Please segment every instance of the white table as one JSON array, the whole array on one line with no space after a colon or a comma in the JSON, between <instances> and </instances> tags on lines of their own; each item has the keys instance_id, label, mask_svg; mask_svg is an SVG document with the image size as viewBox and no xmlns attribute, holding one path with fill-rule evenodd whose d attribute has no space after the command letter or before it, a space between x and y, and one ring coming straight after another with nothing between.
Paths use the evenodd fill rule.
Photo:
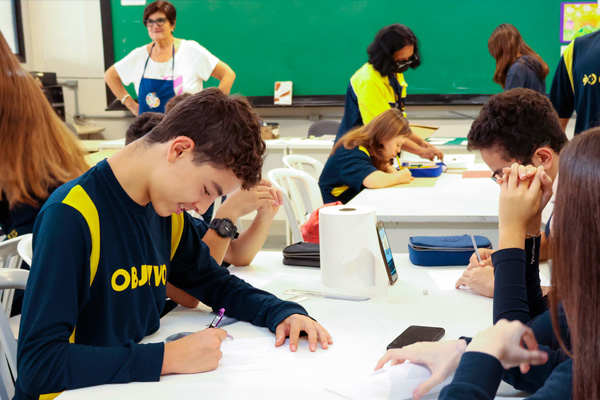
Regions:
<instances>
[{"instance_id":1,"label":"white table","mask_svg":"<svg viewBox=\"0 0 600 400\"><path fill-rule=\"evenodd\" d=\"M388 344L409 325L441 326L447 330L444 339L455 339L463 335L472 335L492 324L492 300L463 290L440 290L428 273L431 268L413 266L406 255L396 253L395 258L399 276L397 283L388 289L388 296L359 302L312 298L301 303L313 317L322 323L333 336L334 344L326 351L318 349L316 353L310 353L304 340L296 353L291 355L287 347L278 350L296 359L297 365L293 367L255 371L223 373L218 370L202 374L165 376L159 382L105 385L66 392L59 396L60 400L79 399L141 399L145 400L158 399L206 398L213 399L343 399L338 395L323 389L327 384L337 380L346 380L370 374ZM235 275L284 299L290 297L282 292L290 288L337 292L320 284L320 270L311 268L282 266L280 252L259 252L252 266L230 269ZM211 321L213 316L208 308L201 306L193 310L177 309L162 319L161 329L147 338L143 342L157 342L174 333L202 329ZM224 328L235 338L269 338L274 341L274 335L264 328L258 328L242 321ZM442 268L457 271L464 268Z\"/></svg>"},{"instance_id":2,"label":"white table","mask_svg":"<svg viewBox=\"0 0 600 400\"><path fill-rule=\"evenodd\" d=\"M349 202L348 205L370 205L376 208L377 216L385 225L393 251L404 253L408 251L408 242L410 236L433 236L475 234L488 237L496 249L498 242L498 208L500 187L490 178L463 179L461 174L442 173L434 187L414 188L400 186L382 189L365 189ZM483 164L475 164L473 169L482 170L489 169Z\"/></svg>"}]
</instances>

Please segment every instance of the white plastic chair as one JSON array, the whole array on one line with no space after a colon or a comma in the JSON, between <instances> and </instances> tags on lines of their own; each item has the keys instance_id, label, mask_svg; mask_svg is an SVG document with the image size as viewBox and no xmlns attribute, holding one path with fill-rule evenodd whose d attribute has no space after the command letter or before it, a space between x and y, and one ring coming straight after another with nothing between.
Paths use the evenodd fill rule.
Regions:
<instances>
[{"instance_id":1,"label":"white plastic chair","mask_svg":"<svg viewBox=\"0 0 600 400\"><path fill-rule=\"evenodd\" d=\"M12 268L17 269L21 267L22 259L18 252L18 246L21 241L33 237L29 234L27 235L22 235L12 239L0 242L0 269L7 268ZM0 292L0 302L5 313L10 316L14 294L14 290L4 290Z\"/></svg>"},{"instance_id":2,"label":"white plastic chair","mask_svg":"<svg viewBox=\"0 0 600 400\"><path fill-rule=\"evenodd\" d=\"M11 329L9 319L9 315L4 312L0 312L0 399L12 399L15 393L15 389L14 385L17 378L17 341ZM0 290L7 291L17 289L25 289L29 271L15 268L2 268L0 271Z\"/></svg>"},{"instance_id":3,"label":"white plastic chair","mask_svg":"<svg viewBox=\"0 0 600 400\"><path fill-rule=\"evenodd\" d=\"M25 263L31 267L32 253L32 242L33 234L28 234L22 236L20 241L17 246L17 250L19 255Z\"/></svg>"},{"instance_id":4,"label":"white plastic chair","mask_svg":"<svg viewBox=\"0 0 600 400\"><path fill-rule=\"evenodd\" d=\"M284 165L288 168L294 169L310 173L314 179L318 181L318 180L324 167L324 165L319 161L311 157L305 155L295 154L283 156L283 161Z\"/></svg>"},{"instance_id":5,"label":"white plastic chair","mask_svg":"<svg viewBox=\"0 0 600 400\"><path fill-rule=\"evenodd\" d=\"M291 232L291 243L288 231L287 240L288 244L300 242L303 240L301 234L300 227L308 218L312 212L323 205L322 199L319 187L315 179L308 173L294 169L288 168L280 168L269 171L268 177L275 187L282 191L284 195L284 207Z\"/></svg>"}]
</instances>

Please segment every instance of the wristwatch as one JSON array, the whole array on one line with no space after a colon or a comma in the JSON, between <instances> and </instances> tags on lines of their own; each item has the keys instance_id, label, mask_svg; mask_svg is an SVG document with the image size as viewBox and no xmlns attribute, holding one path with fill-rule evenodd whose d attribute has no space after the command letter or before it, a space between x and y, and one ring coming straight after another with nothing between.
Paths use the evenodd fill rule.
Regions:
<instances>
[{"instance_id":1,"label":"wristwatch","mask_svg":"<svg viewBox=\"0 0 600 400\"><path fill-rule=\"evenodd\" d=\"M211 221L209 228L214 229L219 236L224 238L228 238L235 239L239 236L236 226L231 219L227 218L219 219L221 218L216 218Z\"/></svg>"}]
</instances>

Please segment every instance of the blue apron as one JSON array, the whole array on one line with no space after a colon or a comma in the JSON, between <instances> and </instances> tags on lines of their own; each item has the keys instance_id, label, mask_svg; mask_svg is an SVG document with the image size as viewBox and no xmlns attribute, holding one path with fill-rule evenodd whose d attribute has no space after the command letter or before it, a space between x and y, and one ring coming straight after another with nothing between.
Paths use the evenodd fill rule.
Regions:
<instances>
[{"instance_id":1,"label":"blue apron","mask_svg":"<svg viewBox=\"0 0 600 400\"><path fill-rule=\"evenodd\" d=\"M139 114L150 111L153 112L164 113L166 102L175 96L173 80L150 79L144 77L146 68L155 44L153 44L145 64L139 87L138 101L139 105ZM172 70L172 77L174 77L174 61L175 49L173 45Z\"/></svg>"}]
</instances>

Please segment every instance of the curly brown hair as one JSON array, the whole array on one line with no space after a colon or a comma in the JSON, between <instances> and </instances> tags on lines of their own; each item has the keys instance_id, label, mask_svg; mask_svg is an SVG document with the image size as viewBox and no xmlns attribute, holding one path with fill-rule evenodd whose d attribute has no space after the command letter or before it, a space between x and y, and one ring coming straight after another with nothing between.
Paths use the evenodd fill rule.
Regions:
<instances>
[{"instance_id":1,"label":"curly brown hair","mask_svg":"<svg viewBox=\"0 0 600 400\"><path fill-rule=\"evenodd\" d=\"M163 120L164 114L160 113L150 112L144 112L134 119L134 120L128 128L125 135L125 146L136 140L144 136L149 132L157 125Z\"/></svg>"},{"instance_id":2,"label":"curly brown hair","mask_svg":"<svg viewBox=\"0 0 600 400\"><path fill-rule=\"evenodd\" d=\"M266 146L260 135L260 125L259 118L253 110L249 102L242 96L228 96L216 88L208 88L185 99L169 113L165 115L163 119L152 131L145 135L143 139L149 143L165 143L179 136L186 136L194 141L194 163L199 164L207 163L217 168L224 168L233 172L237 178L241 180L243 188L249 188L257 184L261 179L261 172Z\"/></svg>"},{"instance_id":3,"label":"curly brown hair","mask_svg":"<svg viewBox=\"0 0 600 400\"><path fill-rule=\"evenodd\" d=\"M560 126L556 112L548 98L530 89L516 88L492 96L482 108L479 115L473 123L467 137L469 150L476 150L491 149L500 145L504 150L503 156L505 160L515 159L524 164L531 163L530 157L537 148L548 145L557 155L568 141L566 135Z\"/></svg>"}]
</instances>

